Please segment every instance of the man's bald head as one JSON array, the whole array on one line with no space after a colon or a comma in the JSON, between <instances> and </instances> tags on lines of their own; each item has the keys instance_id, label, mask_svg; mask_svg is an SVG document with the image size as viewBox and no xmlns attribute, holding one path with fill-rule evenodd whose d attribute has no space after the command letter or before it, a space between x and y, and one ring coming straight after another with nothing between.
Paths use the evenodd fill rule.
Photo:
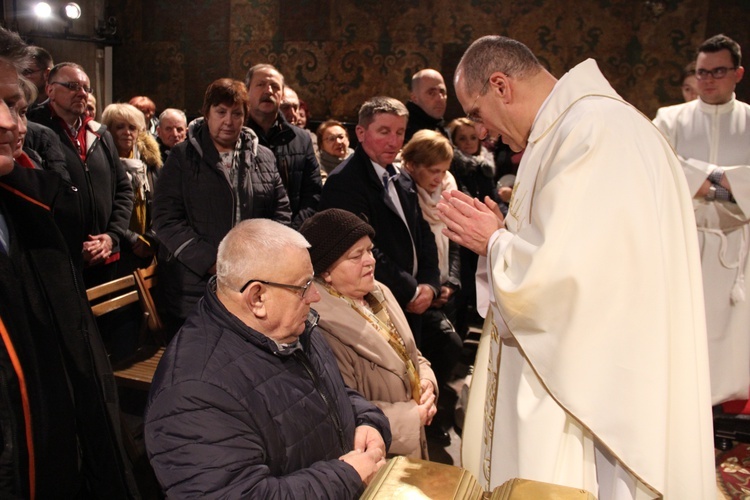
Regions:
<instances>
[{"instance_id":1,"label":"man's bald head","mask_svg":"<svg viewBox=\"0 0 750 500\"><path fill-rule=\"evenodd\" d=\"M445 113L447 102L447 89L442 75L437 71L433 69L423 69L414 74L411 81L411 101L418 106L430 116L436 119L442 119Z\"/></svg>"},{"instance_id":2,"label":"man's bald head","mask_svg":"<svg viewBox=\"0 0 750 500\"><path fill-rule=\"evenodd\" d=\"M290 124L297 125L298 117L300 103L298 95L290 86L284 86L281 103L279 109Z\"/></svg>"}]
</instances>

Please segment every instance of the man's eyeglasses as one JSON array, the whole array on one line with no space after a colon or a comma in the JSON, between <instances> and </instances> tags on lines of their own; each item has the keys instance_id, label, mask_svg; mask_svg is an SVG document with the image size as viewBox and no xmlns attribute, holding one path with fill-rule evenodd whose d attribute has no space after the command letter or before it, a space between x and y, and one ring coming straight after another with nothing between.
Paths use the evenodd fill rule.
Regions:
<instances>
[{"instance_id":1,"label":"man's eyeglasses","mask_svg":"<svg viewBox=\"0 0 750 500\"><path fill-rule=\"evenodd\" d=\"M477 96L472 106L466 116L466 118L476 123L482 123L482 118L476 114L476 105L478 101L479 97L483 95L489 83L490 77L488 77Z\"/></svg>"},{"instance_id":2,"label":"man's eyeglasses","mask_svg":"<svg viewBox=\"0 0 750 500\"><path fill-rule=\"evenodd\" d=\"M80 84L76 82L60 82L57 81L49 83L54 84L60 85L74 92L78 92L82 90L88 94L92 94L93 90L92 88Z\"/></svg>"},{"instance_id":3,"label":"man's eyeglasses","mask_svg":"<svg viewBox=\"0 0 750 500\"><path fill-rule=\"evenodd\" d=\"M264 280L256 279L252 279L248 281L239 289L239 293L243 293L251 283L258 282L268 286L274 286L289 289L289 290L302 291L299 294L300 299L304 299L307 292L314 281L314 276L302 286L298 285L285 284L268 281Z\"/></svg>"},{"instance_id":4,"label":"man's eyeglasses","mask_svg":"<svg viewBox=\"0 0 750 500\"><path fill-rule=\"evenodd\" d=\"M701 69L696 70L695 75L698 80L705 80L709 75L715 79L721 79L726 76L728 71L737 69L734 67L718 67L711 70Z\"/></svg>"}]
</instances>

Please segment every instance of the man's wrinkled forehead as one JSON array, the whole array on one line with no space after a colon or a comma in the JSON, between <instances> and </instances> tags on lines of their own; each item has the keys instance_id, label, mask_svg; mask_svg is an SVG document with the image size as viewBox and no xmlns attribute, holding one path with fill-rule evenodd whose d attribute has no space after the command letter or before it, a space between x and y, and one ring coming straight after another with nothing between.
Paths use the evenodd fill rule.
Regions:
<instances>
[{"instance_id":1,"label":"man's wrinkled forehead","mask_svg":"<svg viewBox=\"0 0 750 500\"><path fill-rule=\"evenodd\" d=\"M164 115L161 120L165 127L167 126L180 127L184 128L187 126L186 121L181 115L176 113L171 112Z\"/></svg>"},{"instance_id":2,"label":"man's wrinkled forehead","mask_svg":"<svg viewBox=\"0 0 750 500\"><path fill-rule=\"evenodd\" d=\"M284 90L284 98L291 101L297 101L299 100L297 92L293 89L289 87L285 87Z\"/></svg>"},{"instance_id":3,"label":"man's wrinkled forehead","mask_svg":"<svg viewBox=\"0 0 750 500\"><path fill-rule=\"evenodd\" d=\"M273 81L278 84L282 89L284 86L283 77L280 72L276 70L268 68L264 68L256 71L253 76L249 86L259 83L266 83Z\"/></svg>"},{"instance_id":4,"label":"man's wrinkled forehead","mask_svg":"<svg viewBox=\"0 0 750 500\"><path fill-rule=\"evenodd\" d=\"M428 75L422 77L416 82L415 89L416 93L426 93L433 89L444 90L446 89L445 83L442 77L437 77Z\"/></svg>"},{"instance_id":5,"label":"man's wrinkled forehead","mask_svg":"<svg viewBox=\"0 0 750 500\"><path fill-rule=\"evenodd\" d=\"M87 74L79 69L75 67L71 66L67 66L60 68L55 76L55 80L58 81L58 78L69 82L74 81L89 86L90 80Z\"/></svg>"}]
</instances>

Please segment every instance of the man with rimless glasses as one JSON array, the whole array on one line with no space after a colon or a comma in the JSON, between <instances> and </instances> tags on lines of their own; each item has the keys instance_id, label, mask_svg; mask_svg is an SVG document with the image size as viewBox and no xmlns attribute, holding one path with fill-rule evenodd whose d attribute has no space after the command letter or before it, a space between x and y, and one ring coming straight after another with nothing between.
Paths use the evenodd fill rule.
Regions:
<instances>
[{"instance_id":1,"label":"man with rimless glasses","mask_svg":"<svg viewBox=\"0 0 750 500\"><path fill-rule=\"evenodd\" d=\"M734 90L744 75L740 46L733 40L722 34L711 37L700 45L697 53L696 70L699 98L688 103L660 109L654 121L670 142L680 157L693 200L701 251L707 324L712 401L714 405L733 399L748 399L750 383L750 304L745 276L749 269L750 223L750 105L736 100Z\"/></svg>"},{"instance_id":2,"label":"man with rimless glasses","mask_svg":"<svg viewBox=\"0 0 750 500\"><path fill-rule=\"evenodd\" d=\"M119 258L119 241L128 228L133 204L131 184L120 161L112 137L105 127L88 117L86 113L88 96L92 91L89 78L81 66L70 62L56 64L50 71L47 86L48 100L29 111L28 119L53 129L59 136L72 183L79 189L83 224L80 234L81 248L74 253L80 255L79 263L83 266L85 285L89 287L114 279L117 275L116 262Z\"/></svg>"},{"instance_id":3,"label":"man with rimless glasses","mask_svg":"<svg viewBox=\"0 0 750 500\"><path fill-rule=\"evenodd\" d=\"M321 299L313 279L313 268L308 250L309 244L301 234L277 222L260 218L243 221L230 230L217 249L216 277L209 282L204 296L167 348L154 377L145 418L145 442L151 464L168 498L185 498L199 494L213 498L314 498L343 499L358 498L365 486L381 466L392 437L386 416L357 392L345 387L335 357L316 325L318 316L310 307Z\"/></svg>"}]
</instances>

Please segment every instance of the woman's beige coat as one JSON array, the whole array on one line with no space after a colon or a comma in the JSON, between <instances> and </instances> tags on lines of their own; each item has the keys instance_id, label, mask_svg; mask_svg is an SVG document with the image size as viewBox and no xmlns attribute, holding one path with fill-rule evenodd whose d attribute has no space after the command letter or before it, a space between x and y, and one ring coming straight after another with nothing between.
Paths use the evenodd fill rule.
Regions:
<instances>
[{"instance_id":1,"label":"woman's beige coat","mask_svg":"<svg viewBox=\"0 0 750 500\"><path fill-rule=\"evenodd\" d=\"M405 364L382 336L354 309L347 302L326 292L323 286L318 286L322 300L313 306L320 314L319 324L336 356L345 383L379 407L389 419L393 438L389 454L404 455L417 458L427 458L427 449L424 429L420 422L416 403L413 398ZM419 352L403 312L390 290L384 285L376 281L383 292L390 318L404 341L407 351L418 370L420 378L430 380L437 391L437 383L429 362Z\"/></svg>"}]
</instances>

